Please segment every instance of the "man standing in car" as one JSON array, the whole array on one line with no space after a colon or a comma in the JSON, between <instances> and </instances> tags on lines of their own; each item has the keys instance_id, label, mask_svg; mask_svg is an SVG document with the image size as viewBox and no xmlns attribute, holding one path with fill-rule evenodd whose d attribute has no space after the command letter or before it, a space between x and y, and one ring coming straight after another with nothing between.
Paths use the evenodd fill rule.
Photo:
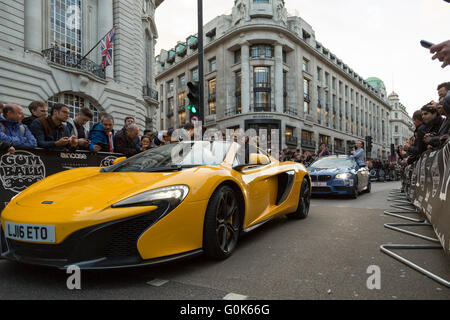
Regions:
<instances>
[{"instance_id":1,"label":"man standing in car","mask_svg":"<svg viewBox=\"0 0 450 320\"><path fill-rule=\"evenodd\" d=\"M365 156L364 143L363 141L358 141L356 150L352 152L352 156L358 164L360 166L364 166L365 164Z\"/></svg>"}]
</instances>

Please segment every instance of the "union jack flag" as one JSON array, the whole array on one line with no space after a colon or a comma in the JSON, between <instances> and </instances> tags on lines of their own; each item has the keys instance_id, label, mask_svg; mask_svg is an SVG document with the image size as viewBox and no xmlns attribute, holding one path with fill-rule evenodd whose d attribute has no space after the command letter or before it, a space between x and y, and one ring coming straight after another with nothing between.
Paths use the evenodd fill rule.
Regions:
<instances>
[{"instance_id":1,"label":"union jack flag","mask_svg":"<svg viewBox=\"0 0 450 320\"><path fill-rule=\"evenodd\" d=\"M112 65L113 61L113 44L115 29L114 31L114 27L101 41L101 45L102 63L103 69L106 69L107 66Z\"/></svg>"}]
</instances>

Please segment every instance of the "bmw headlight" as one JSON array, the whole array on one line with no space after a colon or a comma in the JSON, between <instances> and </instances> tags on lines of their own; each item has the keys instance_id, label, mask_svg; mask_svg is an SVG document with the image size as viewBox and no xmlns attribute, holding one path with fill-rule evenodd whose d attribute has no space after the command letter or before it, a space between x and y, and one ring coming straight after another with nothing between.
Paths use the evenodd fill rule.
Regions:
<instances>
[{"instance_id":1,"label":"bmw headlight","mask_svg":"<svg viewBox=\"0 0 450 320\"><path fill-rule=\"evenodd\" d=\"M352 174L350 173L342 173L337 175L336 174L335 179L343 180L347 180L352 178Z\"/></svg>"},{"instance_id":2,"label":"bmw headlight","mask_svg":"<svg viewBox=\"0 0 450 320\"><path fill-rule=\"evenodd\" d=\"M176 185L178 186L173 186L161 188L149 191L133 196L129 198L116 203L111 206L114 208L128 207L147 206L154 206L169 205L171 209L175 208L177 206L184 200L187 195L189 191L189 187L182 185Z\"/></svg>"}]
</instances>

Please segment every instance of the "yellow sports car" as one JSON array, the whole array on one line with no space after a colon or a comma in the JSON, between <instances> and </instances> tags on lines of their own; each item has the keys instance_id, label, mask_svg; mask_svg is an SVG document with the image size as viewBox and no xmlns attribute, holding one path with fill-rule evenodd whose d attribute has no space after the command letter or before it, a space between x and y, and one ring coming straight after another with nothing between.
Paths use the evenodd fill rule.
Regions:
<instances>
[{"instance_id":1,"label":"yellow sports car","mask_svg":"<svg viewBox=\"0 0 450 320\"><path fill-rule=\"evenodd\" d=\"M147 151L128 159L124 159L107 168L85 168L69 170L47 177L28 188L13 198L1 214L1 256L7 259L25 263L66 268L70 265L76 265L83 269L97 269L118 268L159 263L202 253L216 259L224 259L230 256L236 248L240 234L252 230L273 218L284 215L294 219L307 218L310 204L311 182L308 173L303 165L291 162L281 163L249 144L241 145L235 142L214 141L197 141L171 144Z\"/></svg>"}]
</instances>

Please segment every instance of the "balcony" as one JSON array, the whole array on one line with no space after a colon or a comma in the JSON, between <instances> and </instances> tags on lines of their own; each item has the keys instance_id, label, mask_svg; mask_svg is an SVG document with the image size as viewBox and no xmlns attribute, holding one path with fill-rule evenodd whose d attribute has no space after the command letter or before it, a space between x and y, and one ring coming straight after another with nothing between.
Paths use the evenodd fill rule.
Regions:
<instances>
[{"instance_id":1,"label":"balcony","mask_svg":"<svg viewBox=\"0 0 450 320\"><path fill-rule=\"evenodd\" d=\"M315 149L316 147L316 141L312 140L313 139L302 138L301 141L301 146L305 148Z\"/></svg>"},{"instance_id":2,"label":"balcony","mask_svg":"<svg viewBox=\"0 0 450 320\"><path fill-rule=\"evenodd\" d=\"M272 105L269 103L257 103L253 106L252 111L255 112L275 112L276 110L274 106L270 106Z\"/></svg>"},{"instance_id":3,"label":"balcony","mask_svg":"<svg viewBox=\"0 0 450 320\"><path fill-rule=\"evenodd\" d=\"M284 109L284 113L289 115L296 116L298 115L297 109L290 107L285 107Z\"/></svg>"},{"instance_id":4,"label":"balcony","mask_svg":"<svg viewBox=\"0 0 450 320\"><path fill-rule=\"evenodd\" d=\"M155 101L158 101L158 95L159 97L158 91L154 90L154 89L147 85L146 85L144 86L143 87L143 93L144 99L149 98Z\"/></svg>"},{"instance_id":5,"label":"balcony","mask_svg":"<svg viewBox=\"0 0 450 320\"><path fill-rule=\"evenodd\" d=\"M228 117L233 116L239 114L241 114L241 108L239 107L234 107L230 108L227 108L225 112L225 115Z\"/></svg>"},{"instance_id":6,"label":"balcony","mask_svg":"<svg viewBox=\"0 0 450 320\"><path fill-rule=\"evenodd\" d=\"M58 47L54 47L52 48L43 50L42 53L46 60L53 63L69 68L75 69L75 70L89 73L99 78L106 79L106 75L105 71L101 65L94 62L86 58L81 61L82 55L78 54L69 51L65 52Z\"/></svg>"},{"instance_id":7,"label":"balcony","mask_svg":"<svg viewBox=\"0 0 450 320\"><path fill-rule=\"evenodd\" d=\"M285 141L286 145L291 146L297 147L298 145L298 138L291 135L286 135L285 137Z\"/></svg>"}]
</instances>

